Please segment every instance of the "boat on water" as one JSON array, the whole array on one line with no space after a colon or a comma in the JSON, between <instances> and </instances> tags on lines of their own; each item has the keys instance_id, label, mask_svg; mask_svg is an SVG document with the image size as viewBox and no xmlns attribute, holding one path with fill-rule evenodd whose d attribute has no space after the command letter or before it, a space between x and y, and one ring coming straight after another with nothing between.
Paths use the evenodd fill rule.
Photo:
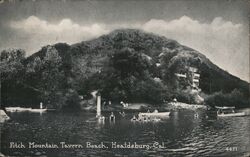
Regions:
<instances>
[{"instance_id":1,"label":"boat on water","mask_svg":"<svg viewBox=\"0 0 250 157\"><path fill-rule=\"evenodd\" d=\"M47 109L31 109L30 112L38 112L39 113L47 111Z\"/></svg>"},{"instance_id":2,"label":"boat on water","mask_svg":"<svg viewBox=\"0 0 250 157\"><path fill-rule=\"evenodd\" d=\"M147 122L157 122L161 121L161 118L168 117L170 114L170 112L158 112L158 110L153 111L155 112L149 112L149 111L144 113L140 112L138 115L138 118L136 118L135 114L131 120L132 121Z\"/></svg>"},{"instance_id":3,"label":"boat on water","mask_svg":"<svg viewBox=\"0 0 250 157\"><path fill-rule=\"evenodd\" d=\"M7 112L28 112L26 111L31 112L39 113L47 111L47 108L43 108L43 104L41 101L40 106L40 108L38 109L29 108L21 107L7 107L5 108Z\"/></svg>"},{"instance_id":4,"label":"boat on water","mask_svg":"<svg viewBox=\"0 0 250 157\"><path fill-rule=\"evenodd\" d=\"M47 108L43 108L43 104L44 103L40 102L40 108L38 109L31 109L30 112L34 112L41 113L47 111Z\"/></svg>"},{"instance_id":5,"label":"boat on water","mask_svg":"<svg viewBox=\"0 0 250 157\"><path fill-rule=\"evenodd\" d=\"M217 112L217 117L235 117L244 116L247 115L243 112L235 112L235 107L226 107L228 106L220 107L216 106L214 107L218 109Z\"/></svg>"},{"instance_id":6,"label":"boat on water","mask_svg":"<svg viewBox=\"0 0 250 157\"><path fill-rule=\"evenodd\" d=\"M18 107L7 107L5 108L7 112L24 112L29 111L33 108Z\"/></svg>"},{"instance_id":7,"label":"boat on water","mask_svg":"<svg viewBox=\"0 0 250 157\"><path fill-rule=\"evenodd\" d=\"M165 117L170 115L170 112L158 112L158 110L153 111L155 112L143 112L145 113L141 112L137 115L140 117L142 116L153 117Z\"/></svg>"},{"instance_id":8,"label":"boat on water","mask_svg":"<svg viewBox=\"0 0 250 157\"><path fill-rule=\"evenodd\" d=\"M5 108L7 112L40 112L38 113L43 112L47 111L47 109L46 108L42 109L34 109L30 108L18 107L7 107Z\"/></svg>"}]
</instances>

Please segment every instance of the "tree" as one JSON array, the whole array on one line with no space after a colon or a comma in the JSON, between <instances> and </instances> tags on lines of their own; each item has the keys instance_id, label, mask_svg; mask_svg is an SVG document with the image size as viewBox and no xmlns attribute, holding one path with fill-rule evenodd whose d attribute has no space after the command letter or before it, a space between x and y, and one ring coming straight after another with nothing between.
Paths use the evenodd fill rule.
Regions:
<instances>
[{"instance_id":1,"label":"tree","mask_svg":"<svg viewBox=\"0 0 250 157\"><path fill-rule=\"evenodd\" d=\"M137 77L143 76L145 71L149 67L149 63L142 57L140 53L136 53L133 49L127 48L123 48L123 49L116 52L111 59L112 66L113 66L120 75L123 78L133 75Z\"/></svg>"},{"instance_id":2,"label":"tree","mask_svg":"<svg viewBox=\"0 0 250 157\"><path fill-rule=\"evenodd\" d=\"M21 72L23 72L24 68L23 62L25 58L25 51L20 49L11 49L7 50L3 50L0 55L0 60L1 58L0 65L1 81L8 80L6 79L12 78L19 77Z\"/></svg>"}]
</instances>

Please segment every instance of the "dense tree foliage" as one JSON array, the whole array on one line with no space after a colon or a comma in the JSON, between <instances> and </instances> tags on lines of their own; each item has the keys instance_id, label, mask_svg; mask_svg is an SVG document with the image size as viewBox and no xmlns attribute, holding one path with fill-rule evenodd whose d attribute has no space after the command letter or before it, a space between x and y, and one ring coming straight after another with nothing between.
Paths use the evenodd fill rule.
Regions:
<instances>
[{"instance_id":1,"label":"dense tree foliage","mask_svg":"<svg viewBox=\"0 0 250 157\"><path fill-rule=\"evenodd\" d=\"M223 93L222 91L218 92L216 92L212 94L207 97L206 96L205 102L210 105L213 106L236 106L238 107L239 105L243 107L249 107L250 101L250 99L246 99L243 94L240 90L238 90L236 89L229 93Z\"/></svg>"}]
</instances>

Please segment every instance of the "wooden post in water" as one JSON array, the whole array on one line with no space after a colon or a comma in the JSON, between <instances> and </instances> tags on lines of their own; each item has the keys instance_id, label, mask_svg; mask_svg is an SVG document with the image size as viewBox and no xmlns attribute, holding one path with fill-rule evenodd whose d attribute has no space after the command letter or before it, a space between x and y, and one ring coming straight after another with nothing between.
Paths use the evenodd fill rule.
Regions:
<instances>
[{"instance_id":1,"label":"wooden post in water","mask_svg":"<svg viewBox=\"0 0 250 157\"><path fill-rule=\"evenodd\" d=\"M98 92L97 97L97 113L96 117L100 117L101 115L101 96Z\"/></svg>"}]
</instances>

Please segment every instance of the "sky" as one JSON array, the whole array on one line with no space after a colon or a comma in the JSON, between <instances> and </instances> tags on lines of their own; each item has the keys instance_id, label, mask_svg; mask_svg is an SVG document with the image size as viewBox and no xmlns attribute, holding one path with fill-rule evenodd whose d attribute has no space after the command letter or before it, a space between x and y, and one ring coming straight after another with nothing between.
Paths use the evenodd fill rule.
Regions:
<instances>
[{"instance_id":1,"label":"sky","mask_svg":"<svg viewBox=\"0 0 250 157\"><path fill-rule=\"evenodd\" d=\"M0 0L0 51L11 48L20 48L25 50L28 56L36 52L43 46L60 42L64 42L71 44L95 38L119 28L135 28L161 35L171 39L177 40L180 44L188 46L204 54L214 63L223 69L240 78L249 82L249 8L249 2L245 0L149 0L87 0L21 0Z\"/></svg>"}]
</instances>

